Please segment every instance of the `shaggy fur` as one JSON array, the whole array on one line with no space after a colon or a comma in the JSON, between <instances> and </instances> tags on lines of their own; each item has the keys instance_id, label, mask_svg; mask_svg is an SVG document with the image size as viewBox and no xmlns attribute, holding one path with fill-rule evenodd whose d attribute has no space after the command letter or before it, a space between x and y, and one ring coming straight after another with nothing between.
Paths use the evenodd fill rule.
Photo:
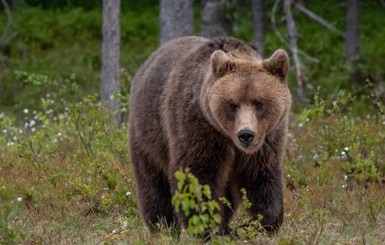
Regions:
<instances>
[{"instance_id":1,"label":"shaggy fur","mask_svg":"<svg viewBox=\"0 0 385 245\"><path fill-rule=\"evenodd\" d=\"M248 198L251 202L250 215L255 219L259 214L263 215L262 224L268 231L274 231L281 225L283 218L282 181L282 161L286 145L288 113L291 105L291 96L285 80L288 72L288 58L285 51L277 50L269 59L263 60L257 52L248 45L236 39L230 38L207 39L198 37L185 37L170 42L158 49L143 65L134 78L131 89L129 131L130 129L130 150L135 176L140 209L143 217L150 230L155 231L157 222L164 220L170 225L180 219L185 224L187 219L180 215L176 216L171 205L171 198L176 188L175 171L187 168L199 179L200 183L210 185L214 198L225 196L230 202L233 208L221 207L222 223L220 227L221 232L225 231L233 213L241 200L240 188L246 189ZM252 141L246 145L239 139L242 129L254 134Z\"/></svg>"}]
</instances>

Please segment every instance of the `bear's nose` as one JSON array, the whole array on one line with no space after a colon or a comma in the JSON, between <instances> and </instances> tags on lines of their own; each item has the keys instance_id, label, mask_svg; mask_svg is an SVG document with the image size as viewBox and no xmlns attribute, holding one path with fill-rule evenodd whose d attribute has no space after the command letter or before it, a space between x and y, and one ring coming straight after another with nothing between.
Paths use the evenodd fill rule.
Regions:
<instances>
[{"instance_id":1,"label":"bear's nose","mask_svg":"<svg viewBox=\"0 0 385 245\"><path fill-rule=\"evenodd\" d=\"M238 138L241 143L246 147L248 147L253 140L254 138L255 133L249 130L240 130L237 135Z\"/></svg>"}]
</instances>

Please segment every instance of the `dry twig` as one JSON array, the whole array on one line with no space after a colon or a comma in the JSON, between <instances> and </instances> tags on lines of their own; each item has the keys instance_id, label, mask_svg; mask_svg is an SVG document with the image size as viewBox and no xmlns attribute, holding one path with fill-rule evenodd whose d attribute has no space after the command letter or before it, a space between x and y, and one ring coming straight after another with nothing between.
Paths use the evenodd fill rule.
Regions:
<instances>
[{"instance_id":1,"label":"dry twig","mask_svg":"<svg viewBox=\"0 0 385 245\"><path fill-rule=\"evenodd\" d=\"M313 12L305 7L301 4L295 3L296 8L300 11L305 14L311 19L317 22L329 30L343 37L345 36L344 33L331 24L321 17L317 15Z\"/></svg>"},{"instance_id":2,"label":"dry twig","mask_svg":"<svg viewBox=\"0 0 385 245\"><path fill-rule=\"evenodd\" d=\"M290 46L278 29L276 23L276 15L279 3L280 3L280 0L276 0L274 4L272 9L271 20L273 29L276 35L279 39L286 47L290 47ZM318 63L319 61L318 59L310 56L303 51L299 49L298 48L298 53L304 57L306 59L311 62Z\"/></svg>"}]
</instances>

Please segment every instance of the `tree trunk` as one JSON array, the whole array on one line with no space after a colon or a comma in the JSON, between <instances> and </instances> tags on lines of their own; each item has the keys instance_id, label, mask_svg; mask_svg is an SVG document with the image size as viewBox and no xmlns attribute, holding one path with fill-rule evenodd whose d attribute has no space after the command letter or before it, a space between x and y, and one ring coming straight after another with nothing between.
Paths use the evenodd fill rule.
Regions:
<instances>
[{"instance_id":1,"label":"tree trunk","mask_svg":"<svg viewBox=\"0 0 385 245\"><path fill-rule=\"evenodd\" d=\"M173 39L184 36L193 35L193 17L192 0L160 0L160 40L161 44Z\"/></svg>"},{"instance_id":2,"label":"tree trunk","mask_svg":"<svg viewBox=\"0 0 385 245\"><path fill-rule=\"evenodd\" d=\"M7 16L7 22L5 26L2 34L0 38L0 46L6 46L10 44L13 39L17 36L16 26L12 16L10 4L5 0L1 0L2 5Z\"/></svg>"},{"instance_id":3,"label":"tree trunk","mask_svg":"<svg viewBox=\"0 0 385 245\"><path fill-rule=\"evenodd\" d=\"M264 2L263 0L252 0L252 10L253 16L254 36L254 44L256 45L258 52L262 55L260 56L264 57L264 44L265 36L264 15L264 10L263 6Z\"/></svg>"},{"instance_id":4,"label":"tree trunk","mask_svg":"<svg viewBox=\"0 0 385 245\"><path fill-rule=\"evenodd\" d=\"M290 44L290 49L293 56L294 63L295 67L297 84L297 95L300 100L304 100L305 98L304 89L305 91L305 83L303 78L301 62L299 58L298 52L297 39L297 34L295 22L291 12L292 0L285 0L284 3L284 10L286 15L286 19Z\"/></svg>"},{"instance_id":5,"label":"tree trunk","mask_svg":"<svg viewBox=\"0 0 385 245\"><path fill-rule=\"evenodd\" d=\"M346 2L347 6L346 25L346 38L345 49L346 47L345 53L347 61L353 62L359 59L359 38L358 25L359 21L358 16L358 0L347 0Z\"/></svg>"},{"instance_id":6,"label":"tree trunk","mask_svg":"<svg viewBox=\"0 0 385 245\"><path fill-rule=\"evenodd\" d=\"M102 52L102 61L101 82L100 91L102 103L115 113L113 119L115 123L119 124L121 121L120 104L116 101L115 94L120 92L120 21L120 0L103 0L103 22L102 33L103 37Z\"/></svg>"},{"instance_id":7,"label":"tree trunk","mask_svg":"<svg viewBox=\"0 0 385 245\"><path fill-rule=\"evenodd\" d=\"M200 24L201 31L201 35L205 37L211 38L219 36L225 36L228 34L227 31L230 28L226 22L224 12L221 6L221 0L202 0L201 3L202 8L201 13L201 26Z\"/></svg>"}]
</instances>

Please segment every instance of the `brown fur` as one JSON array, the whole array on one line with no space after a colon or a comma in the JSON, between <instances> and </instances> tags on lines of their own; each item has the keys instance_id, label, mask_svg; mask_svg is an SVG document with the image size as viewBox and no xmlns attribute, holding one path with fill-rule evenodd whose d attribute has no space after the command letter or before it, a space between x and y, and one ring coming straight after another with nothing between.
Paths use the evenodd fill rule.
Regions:
<instances>
[{"instance_id":1,"label":"brown fur","mask_svg":"<svg viewBox=\"0 0 385 245\"><path fill-rule=\"evenodd\" d=\"M201 183L210 185L214 198L224 196L231 202L232 208L225 207L221 209L222 221L220 232L225 231L232 215L240 201L240 189L245 187L248 199L253 203L249 213L255 218L259 214L263 215L262 224L269 231L275 231L283 221L282 182L282 161L286 145L288 113L291 105L291 96L285 81L288 70L288 58L285 51L277 50L270 59L262 60L258 53L245 43L232 38L220 38L211 40L198 37L185 37L170 42L158 49L139 70L133 81L131 89L130 114L130 151L135 174L140 209L145 221L151 230L157 230L155 225L161 219L172 225L177 219L171 205L171 197L176 188L175 171L188 167ZM247 147L240 141L239 134L242 129L254 132L254 138ZM186 218L180 217L184 224Z\"/></svg>"}]
</instances>

